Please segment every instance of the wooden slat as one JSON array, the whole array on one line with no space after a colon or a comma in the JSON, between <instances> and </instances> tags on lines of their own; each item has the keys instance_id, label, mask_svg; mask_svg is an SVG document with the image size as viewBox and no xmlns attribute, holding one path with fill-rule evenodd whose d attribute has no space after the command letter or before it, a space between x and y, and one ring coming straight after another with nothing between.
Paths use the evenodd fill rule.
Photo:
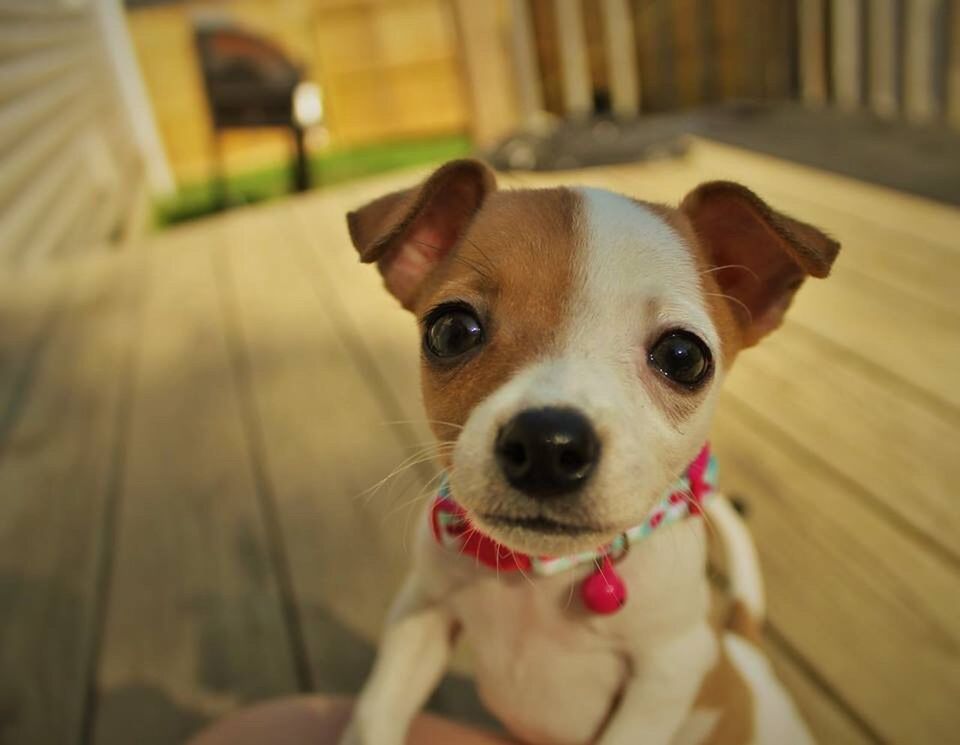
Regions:
<instances>
[{"instance_id":1,"label":"wooden slat","mask_svg":"<svg viewBox=\"0 0 960 745\"><path fill-rule=\"evenodd\" d=\"M893 117L898 111L897 78L898 61L900 56L897 46L897 0L870 0L868 13L869 25L869 102L871 110L878 115L885 118Z\"/></svg>"},{"instance_id":2,"label":"wooden slat","mask_svg":"<svg viewBox=\"0 0 960 745\"><path fill-rule=\"evenodd\" d=\"M45 19L41 21L21 21L6 19L0 24L0 59L7 59L25 52L66 46L82 43L90 37L92 27L88 18L57 21Z\"/></svg>"},{"instance_id":3,"label":"wooden slat","mask_svg":"<svg viewBox=\"0 0 960 745\"><path fill-rule=\"evenodd\" d=\"M525 0L511 0L510 31L519 108L521 119L526 126L535 126L537 118L545 111L540 72L534 42L534 31L531 19L529 3Z\"/></svg>"},{"instance_id":4,"label":"wooden slat","mask_svg":"<svg viewBox=\"0 0 960 745\"><path fill-rule=\"evenodd\" d=\"M50 119L41 126L21 139L17 147L5 156L0 171L0 207L5 206L38 173L42 172L45 165L59 162L63 146L75 132L95 114L94 101L81 97L60 114Z\"/></svg>"},{"instance_id":5,"label":"wooden slat","mask_svg":"<svg viewBox=\"0 0 960 745\"><path fill-rule=\"evenodd\" d=\"M960 482L960 463L952 454L956 450L953 441L960 422L960 417L909 395L851 357L844 347L824 340L795 323L789 323L757 347L742 354L725 386L732 396L771 426L784 425L799 449L804 449L848 482L860 486L860 498L906 528L921 546L933 544L960 565L960 549L954 540L960 529L960 506L956 498L956 484ZM842 416L830 416L829 412L843 412Z\"/></svg>"},{"instance_id":6,"label":"wooden slat","mask_svg":"<svg viewBox=\"0 0 960 745\"><path fill-rule=\"evenodd\" d=\"M817 105L825 105L827 98L827 72L826 68L827 42L825 31L825 13L824 0L798 0L797 5L798 11L800 87L803 100L808 104Z\"/></svg>"},{"instance_id":7,"label":"wooden slat","mask_svg":"<svg viewBox=\"0 0 960 745\"><path fill-rule=\"evenodd\" d=\"M0 110L0 152L15 145L33 128L40 127L72 105L73 100L81 95L90 82L89 75L84 71L75 70L49 85L6 103Z\"/></svg>"},{"instance_id":8,"label":"wooden slat","mask_svg":"<svg viewBox=\"0 0 960 745\"><path fill-rule=\"evenodd\" d=\"M129 370L128 351L134 333L136 276L128 264L112 257L76 263L74 290L65 303L62 320L44 346L26 399L0 446L0 603L6 610L0 620L0 735L4 743L39 745L79 745L97 632L105 527L111 514L118 443L123 438L123 395Z\"/></svg>"},{"instance_id":9,"label":"wooden slat","mask_svg":"<svg viewBox=\"0 0 960 745\"><path fill-rule=\"evenodd\" d=\"M560 54L564 108L567 116L574 117L588 116L593 110L591 83L581 0L555 0L556 24L556 31Z\"/></svg>"},{"instance_id":10,"label":"wooden slat","mask_svg":"<svg viewBox=\"0 0 960 745\"><path fill-rule=\"evenodd\" d=\"M678 97L675 103L685 109L702 102L703 82L703 67L708 63L704 58L699 17L701 9L695 0L679 0L670 4L671 17L670 34L675 74L673 85L677 91Z\"/></svg>"},{"instance_id":11,"label":"wooden slat","mask_svg":"<svg viewBox=\"0 0 960 745\"><path fill-rule=\"evenodd\" d=\"M627 0L604 0L602 7L605 49L607 56L607 67L610 83L613 113L619 117L630 118L636 116L639 111L640 96L636 50L636 41Z\"/></svg>"},{"instance_id":12,"label":"wooden slat","mask_svg":"<svg viewBox=\"0 0 960 745\"><path fill-rule=\"evenodd\" d=\"M906 4L905 18L904 103L905 113L910 120L917 123L925 123L930 121L936 116L938 107L934 89L934 45L935 23L940 0L910 0Z\"/></svg>"},{"instance_id":13,"label":"wooden slat","mask_svg":"<svg viewBox=\"0 0 960 745\"><path fill-rule=\"evenodd\" d=\"M500 37L497 14L498 2L475 3L470 0L455 0L453 5L458 29L467 95L470 103L470 130L474 140L480 146L490 145L513 130L517 125L519 116L513 96L511 69L508 53Z\"/></svg>"},{"instance_id":14,"label":"wooden slat","mask_svg":"<svg viewBox=\"0 0 960 745\"><path fill-rule=\"evenodd\" d=\"M731 146L695 138L688 153L689 162L706 170L726 173L728 177L739 177L751 184L789 185L789 189L800 194L809 201L843 210L905 235L916 235L960 254L960 245L951 237L960 234L960 211L954 207L857 180Z\"/></svg>"},{"instance_id":15,"label":"wooden slat","mask_svg":"<svg viewBox=\"0 0 960 745\"><path fill-rule=\"evenodd\" d=\"M425 460L371 493L367 490L431 441L417 397L418 342L415 324L382 289L375 273L354 261L341 226L342 213L337 198L297 202L289 213L265 215L237 228L235 244L247 247L236 254L233 268L244 335L251 350L251 383L266 435L264 446L271 472L275 474L278 509L287 539L293 579L301 605L304 631L314 683L321 691L356 692L365 677L383 614L408 563L409 537L424 502L436 489L435 469ZM450 670L461 675L447 676L431 703L433 710L483 724L489 721L463 675L469 664L459 655ZM345 567L342 558L360 535L371 550ZM281 230L288 250L268 256L261 251L262 241L274 241ZM344 593L342 587L377 587L374 593ZM354 278L339 271L342 258L359 281L344 293ZM282 304L269 286L284 287ZM319 478L316 474L336 474L336 478ZM395 185L408 179L387 179ZM334 211L338 219L323 219ZM402 390L404 401L394 398Z\"/></svg>"},{"instance_id":16,"label":"wooden slat","mask_svg":"<svg viewBox=\"0 0 960 745\"><path fill-rule=\"evenodd\" d=\"M842 110L851 111L858 109L862 103L862 86L864 75L862 60L862 34L863 14L858 0L838 0L831 4L832 13L831 20L831 49L833 92L836 105Z\"/></svg>"},{"instance_id":17,"label":"wooden slat","mask_svg":"<svg viewBox=\"0 0 960 745\"><path fill-rule=\"evenodd\" d=\"M722 465L721 480L725 490L749 496L751 528L756 538L766 576L771 624L847 702L885 740L893 742L948 742L955 732L957 698L960 694L960 627L956 624L960 576L869 509L817 463L791 447L776 430L726 400L721 407L712 440ZM789 421L785 416L781 428L789 430Z\"/></svg>"},{"instance_id":18,"label":"wooden slat","mask_svg":"<svg viewBox=\"0 0 960 745\"><path fill-rule=\"evenodd\" d=\"M228 240L233 246L225 282L233 290L248 367L250 394L263 429L264 462L273 484L279 522L285 539L314 683L320 690L346 692L361 683L365 670L347 670L324 634L350 632L366 640L375 639L392 594L405 571L400 526L408 525L412 515L397 507L416 494L421 480L407 478L371 495L364 493L411 454L394 421L402 417L383 412L371 395L367 379L373 372L358 366L335 324L335 301L325 296L317 284L316 265L296 227L296 216L287 209L253 211L227 225ZM370 551L356 552L354 540L363 535ZM378 592L358 593L347 588L376 587ZM341 242L325 244L329 250L343 250ZM325 242L334 226L328 225L321 235ZM377 329L367 328L356 332L380 333Z\"/></svg>"},{"instance_id":19,"label":"wooden slat","mask_svg":"<svg viewBox=\"0 0 960 745\"><path fill-rule=\"evenodd\" d=\"M93 46L85 44L77 44L46 49L0 62L0 101L4 101L6 106L11 105L9 99L28 90L35 89L67 71L90 63L93 52Z\"/></svg>"},{"instance_id":20,"label":"wooden slat","mask_svg":"<svg viewBox=\"0 0 960 745\"><path fill-rule=\"evenodd\" d=\"M0 6L0 19L36 19L42 22L49 19L68 18L73 18L89 12L93 0L5 0Z\"/></svg>"},{"instance_id":21,"label":"wooden slat","mask_svg":"<svg viewBox=\"0 0 960 745\"><path fill-rule=\"evenodd\" d=\"M84 178L82 156L79 146L71 143L63 152L56 169L51 168L40 172L8 206L0 219L0 262L5 262L8 266L18 264L31 254L33 246L33 233L47 211L54 209L57 199L69 189L82 183Z\"/></svg>"},{"instance_id":22,"label":"wooden slat","mask_svg":"<svg viewBox=\"0 0 960 745\"><path fill-rule=\"evenodd\" d=\"M106 201L106 195L98 192L89 174L81 170L77 178L66 183L54 209L50 210L47 218L38 224L31 237L29 245L19 257L17 263L26 267L36 267L69 244L72 252L79 253L81 248L87 248L84 243L95 240L95 236L85 230L76 230L82 221L88 227L95 222L97 204Z\"/></svg>"},{"instance_id":23,"label":"wooden slat","mask_svg":"<svg viewBox=\"0 0 960 745\"><path fill-rule=\"evenodd\" d=\"M947 76L947 118L949 125L956 129L960 130L960 8L954 0L949 13L950 26L947 32L948 65Z\"/></svg>"},{"instance_id":24,"label":"wooden slat","mask_svg":"<svg viewBox=\"0 0 960 745\"><path fill-rule=\"evenodd\" d=\"M840 709L835 701L824 693L796 663L779 647L773 643L768 643L766 649L777 675L789 691L794 701L811 730L816 742L826 745L876 745L876 740L864 732Z\"/></svg>"},{"instance_id":25,"label":"wooden slat","mask_svg":"<svg viewBox=\"0 0 960 745\"><path fill-rule=\"evenodd\" d=\"M215 231L203 226L167 240L151 260L151 286L144 316L124 474L101 663L94 742L101 745L180 743L205 721L244 702L296 691L293 663L250 453L230 363L220 302L208 248L218 245Z\"/></svg>"}]
</instances>

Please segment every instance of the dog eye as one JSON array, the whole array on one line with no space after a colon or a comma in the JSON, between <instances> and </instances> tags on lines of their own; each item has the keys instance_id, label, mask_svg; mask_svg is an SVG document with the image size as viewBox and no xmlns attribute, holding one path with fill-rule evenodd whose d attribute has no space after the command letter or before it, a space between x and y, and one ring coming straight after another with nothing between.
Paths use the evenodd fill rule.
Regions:
<instances>
[{"instance_id":1,"label":"dog eye","mask_svg":"<svg viewBox=\"0 0 960 745\"><path fill-rule=\"evenodd\" d=\"M427 317L424 338L424 346L430 354L437 358L448 359L462 355L482 343L484 336L483 328L474 311L466 306L457 305L453 306L440 306Z\"/></svg>"},{"instance_id":2,"label":"dog eye","mask_svg":"<svg viewBox=\"0 0 960 745\"><path fill-rule=\"evenodd\" d=\"M649 354L649 362L665 377L687 388L694 389L703 383L711 372L712 360L710 350L700 338L689 332L681 330L674 330L666 333L655 343Z\"/></svg>"}]
</instances>

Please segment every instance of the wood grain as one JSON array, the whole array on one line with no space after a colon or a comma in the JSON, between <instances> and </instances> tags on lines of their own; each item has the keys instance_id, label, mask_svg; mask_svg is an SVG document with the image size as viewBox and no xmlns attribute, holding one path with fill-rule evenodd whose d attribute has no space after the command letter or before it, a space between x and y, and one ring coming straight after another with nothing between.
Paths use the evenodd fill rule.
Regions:
<instances>
[{"instance_id":1,"label":"wood grain","mask_svg":"<svg viewBox=\"0 0 960 745\"><path fill-rule=\"evenodd\" d=\"M846 487L815 461L791 446L780 429L790 430L787 416L779 428L769 425L729 399L722 405L712 440L722 467L722 486L727 492L747 495L750 506L750 525L756 536L767 582L770 622L851 707L886 740L897 742L948 742L957 724L955 702L960 690L960 576L867 507ZM921 688L924 695L907 695Z\"/></svg>"},{"instance_id":2,"label":"wood grain","mask_svg":"<svg viewBox=\"0 0 960 745\"><path fill-rule=\"evenodd\" d=\"M229 356L225 328L209 251L218 245L216 225L185 229L167 241L150 262L151 286L144 319L122 489L98 687L97 721L94 741L100 745L180 743L205 722L245 702L297 691L291 647L282 613L279 592Z\"/></svg>"},{"instance_id":3,"label":"wood grain","mask_svg":"<svg viewBox=\"0 0 960 745\"><path fill-rule=\"evenodd\" d=\"M63 317L44 342L29 373L32 381L0 441L0 608L0 714L0 741L17 745L70 745L78 742L83 727L92 660L96 652L106 524L110 520L118 438L122 437L124 388L134 327L136 276L130 261L97 257L71 266L73 290L54 302L63 302ZM25 296L33 289L41 319L47 312L44 286L20 277ZM7 296L0 296L0 313L5 314Z\"/></svg>"}]
</instances>

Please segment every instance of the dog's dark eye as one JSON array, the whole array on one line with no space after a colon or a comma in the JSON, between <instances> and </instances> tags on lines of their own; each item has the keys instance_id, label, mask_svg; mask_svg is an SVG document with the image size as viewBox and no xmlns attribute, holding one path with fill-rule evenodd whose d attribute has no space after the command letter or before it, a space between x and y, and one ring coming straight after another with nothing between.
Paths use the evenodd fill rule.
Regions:
<instances>
[{"instance_id":1,"label":"dog's dark eye","mask_svg":"<svg viewBox=\"0 0 960 745\"><path fill-rule=\"evenodd\" d=\"M424 344L428 352L436 358L449 359L462 355L482 343L484 336L483 328L474 311L466 306L456 305L436 308L427 318L424 339Z\"/></svg>"},{"instance_id":2,"label":"dog's dark eye","mask_svg":"<svg viewBox=\"0 0 960 745\"><path fill-rule=\"evenodd\" d=\"M650 363L665 377L687 388L695 388L705 381L711 370L712 362L710 350L700 338L690 332L679 330L666 332L655 344L649 354Z\"/></svg>"}]
</instances>

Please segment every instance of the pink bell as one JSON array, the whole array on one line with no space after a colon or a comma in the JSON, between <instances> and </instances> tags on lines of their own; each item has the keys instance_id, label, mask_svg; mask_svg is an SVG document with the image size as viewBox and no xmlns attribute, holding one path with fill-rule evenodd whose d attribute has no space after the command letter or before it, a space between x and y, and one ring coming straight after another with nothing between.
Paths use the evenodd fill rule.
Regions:
<instances>
[{"instance_id":1,"label":"pink bell","mask_svg":"<svg viewBox=\"0 0 960 745\"><path fill-rule=\"evenodd\" d=\"M584 603L588 609L597 614L606 615L617 612L627 601L627 589L623 581L616 572L609 556L604 555L602 562L597 566L597 570L585 579L581 586L581 595Z\"/></svg>"}]
</instances>

